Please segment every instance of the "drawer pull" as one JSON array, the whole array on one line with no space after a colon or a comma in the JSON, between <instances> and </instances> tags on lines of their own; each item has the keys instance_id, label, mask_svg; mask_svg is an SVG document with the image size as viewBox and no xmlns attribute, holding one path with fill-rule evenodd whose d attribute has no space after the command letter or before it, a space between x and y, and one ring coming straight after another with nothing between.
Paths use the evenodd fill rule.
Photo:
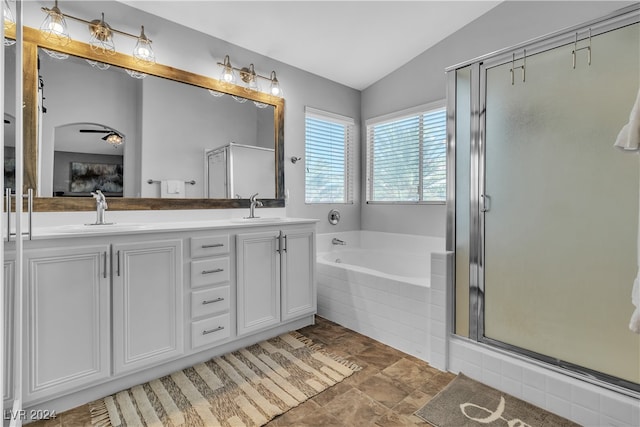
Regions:
<instances>
[{"instance_id":1,"label":"drawer pull","mask_svg":"<svg viewBox=\"0 0 640 427\"><path fill-rule=\"evenodd\" d=\"M207 248L211 248L222 247L225 245L221 243L216 243L214 244L202 245L201 247L205 249Z\"/></svg>"},{"instance_id":2,"label":"drawer pull","mask_svg":"<svg viewBox=\"0 0 640 427\"><path fill-rule=\"evenodd\" d=\"M203 274L209 274L222 272L225 270L221 268L215 268L217 269L209 270L204 270L200 273Z\"/></svg>"},{"instance_id":3,"label":"drawer pull","mask_svg":"<svg viewBox=\"0 0 640 427\"><path fill-rule=\"evenodd\" d=\"M224 327L223 326L219 326L216 328L208 330L204 330L202 333L202 335L205 335L219 331L224 329Z\"/></svg>"},{"instance_id":4,"label":"drawer pull","mask_svg":"<svg viewBox=\"0 0 640 427\"><path fill-rule=\"evenodd\" d=\"M212 300L206 300L202 301L203 306L204 305L213 303L217 302L224 301L224 298L220 297Z\"/></svg>"}]
</instances>

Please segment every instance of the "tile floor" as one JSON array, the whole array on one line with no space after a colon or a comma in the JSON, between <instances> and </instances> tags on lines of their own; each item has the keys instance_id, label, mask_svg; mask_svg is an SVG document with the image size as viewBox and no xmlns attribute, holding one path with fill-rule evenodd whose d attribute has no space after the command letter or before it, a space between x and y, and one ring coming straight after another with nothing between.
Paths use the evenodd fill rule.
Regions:
<instances>
[{"instance_id":1,"label":"tile floor","mask_svg":"<svg viewBox=\"0 0 640 427\"><path fill-rule=\"evenodd\" d=\"M317 316L316 325L305 327L299 331L317 343L322 344L327 351L345 357L361 366L362 370L273 420L266 426L277 427L290 426L337 427L376 426L382 427L419 426L430 426L412 414L428 401L454 378L453 374L439 371L418 359L322 318ZM88 406L81 406L61 414L55 419L31 423L30 427L91 426Z\"/></svg>"}]
</instances>

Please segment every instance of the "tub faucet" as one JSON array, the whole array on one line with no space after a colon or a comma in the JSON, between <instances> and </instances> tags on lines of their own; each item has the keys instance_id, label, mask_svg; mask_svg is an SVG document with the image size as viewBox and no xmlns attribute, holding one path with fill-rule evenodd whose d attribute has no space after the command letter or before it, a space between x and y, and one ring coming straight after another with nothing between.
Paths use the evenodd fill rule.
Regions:
<instances>
[{"instance_id":1,"label":"tub faucet","mask_svg":"<svg viewBox=\"0 0 640 427\"><path fill-rule=\"evenodd\" d=\"M342 240L337 238L333 238L332 240L332 244L335 245L344 245L348 244L346 242Z\"/></svg>"},{"instance_id":2,"label":"tub faucet","mask_svg":"<svg viewBox=\"0 0 640 427\"><path fill-rule=\"evenodd\" d=\"M104 214L108 207L105 196L100 190L96 190L95 192L91 192L91 194L96 200L96 207L97 217L95 225L103 225L107 224L104 219Z\"/></svg>"},{"instance_id":3,"label":"tub faucet","mask_svg":"<svg viewBox=\"0 0 640 427\"><path fill-rule=\"evenodd\" d=\"M250 213L248 218L257 218L255 215L255 208L258 207L263 207L263 203L260 201L256 199L258 193L254 193L250 198L250 203L251 201L250 208Z\"/></svg>"}]
</instances>

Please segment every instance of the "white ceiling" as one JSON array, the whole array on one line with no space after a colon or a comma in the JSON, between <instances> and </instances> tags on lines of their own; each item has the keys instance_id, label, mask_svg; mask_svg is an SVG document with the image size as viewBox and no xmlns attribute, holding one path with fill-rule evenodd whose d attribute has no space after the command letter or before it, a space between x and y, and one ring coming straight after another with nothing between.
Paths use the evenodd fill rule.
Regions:
<instances>
[{"instance_id":1,"label":"white ceiling","mask_svg":"<svg viewBox=\"0 0 640 427\"><path fill-rule=\"evenodd\" d=\"M121 2L285 63L356 89L361 90L392 72L440 41L496 6L501 1L301 1L249 1L185 0L181 1L153 0L118 0Z\"/></svg>"}]
</instances>

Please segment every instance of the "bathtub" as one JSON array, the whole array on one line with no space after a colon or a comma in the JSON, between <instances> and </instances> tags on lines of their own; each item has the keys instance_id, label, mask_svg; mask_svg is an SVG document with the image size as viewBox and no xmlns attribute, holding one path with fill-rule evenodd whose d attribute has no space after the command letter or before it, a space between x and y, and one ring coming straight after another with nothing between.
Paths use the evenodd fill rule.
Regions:
<instances>
[{"instance_id":1,"label":"bathtub","mask_svg":"<svg viewBox=\"0 0 640 427\"><path fill-rule=\"evenodd\" d=\"M428 237L367 231L353 231L340 233L318 234L317 239L317 261L318 315L428 362L430 326L430 269L432 253L443 253L445 249L445 239ZM334 245L330 242L334 237L344 241L347 245Z\"/></svg>"}]
</instances>

